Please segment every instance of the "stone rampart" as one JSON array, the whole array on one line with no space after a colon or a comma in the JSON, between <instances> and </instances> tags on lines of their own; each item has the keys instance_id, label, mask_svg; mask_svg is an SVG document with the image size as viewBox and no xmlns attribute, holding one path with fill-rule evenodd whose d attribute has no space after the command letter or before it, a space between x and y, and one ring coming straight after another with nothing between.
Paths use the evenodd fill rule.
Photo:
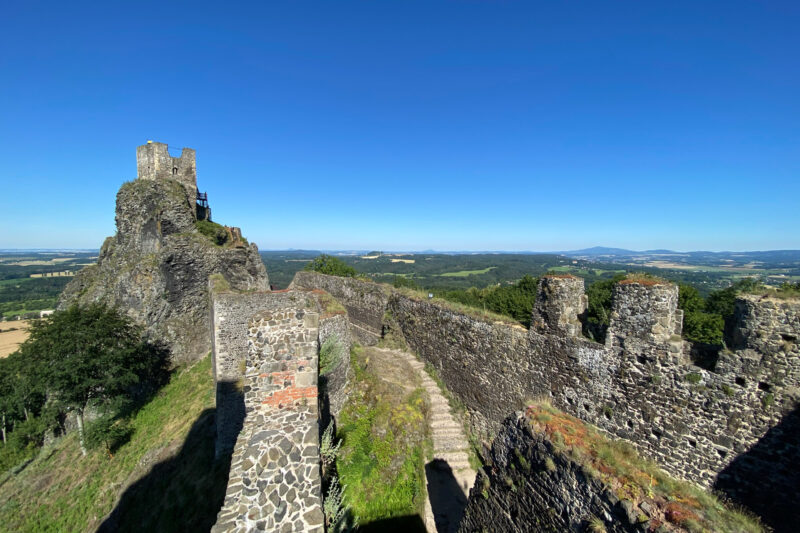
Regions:
<instances>
[{"instance_id":1,"label":"stone rampart","mask_svg":"<svg viewBox=\"0 0 800 533\"><path fill-rule=\"evenodd\" d=\"M585 312L588 305L588 298L585 293L583 279L568 275L548 275L542 277L538 286L537 296L532 313L531 329L541 333L558 331L565 335L574 337L581 335L582 325L578 317Z\"/></svg>"},{"instance_id":2,"label":"stone rampart","mask_svg":"<svg viewBox=\"0 0 800 533\"><path fill-rule=\"evenodd\" d=\"M400 333L409 347L434 366L448 389L465 404L472 429L483 435L494 433L506 416L535 398L546 397L557 407L631 443L673 475L710 486L735 458L749 451L796 406L800 359L797 355L797 307L782 306L778 312L770 308L779 304L748 299L737 304L741 309L740 332L769 328L758 335L772 348L763 354L750 348L722 355L714 373L691 364L685 355L687 351L679 337L682 314L677 308L677 287L669 284L626 283L615 288L614 313L607 346L566 334L563 325L573 323L570 317L539 321L539 326L526 332L523 328L474 318L429 301L393 292L382 307L374 295L388 290L378 285L366 291L362 281L355 291L353 281L317 274L303 278L303 287L318 285L334 295L345 295L345 308L358 310L361 323L374 325L385 316L391 316L393 334ZM740 484L752 484L764 491L782 485L794 466L785 463L792 453L772 453L752 459L773 476L738 480ZM579 310L573 291L563 291L569 297L567 303L549 302L548 306ZM799 441L788 434L780 443L789 449L797 450ZM800 508L797 492L777 496L791 499ZM557 298L561 291L550 291Z\"/></svg>"},{"instance_id":3,"label":"stone rampart","mask_svg":"<svg viewBox=\"0 0 800 533\"><path fill-rule=\"evenodd\" d=\"M322 289L334 296L347 310L350 322L353 327L353 334L360 343L368 345L375 344L382 334L383 314L386 308L389 294L387 290L380 285L351 278L344 278L324 275L314 272L301 271L296 274L289 288Z\"/></svg>"},{"instance_id":4,"label":"stone rampart","mask_svg":"<svg viewBox=\"0 0 800 533\"><path fill-rule=\"evenodd\" d=\"M319 314L313 297L309 293L291 291L282 293L215 293L213 306L214 344L214 370L218 388L218 452L226 450L237 425L226 419L233 411L231 404L238 402L245 413L233 449L228 486L224 503L212 532L264 530L275 531L324 531L321 494L317 397Z\"/></svg>"}]
</instances>

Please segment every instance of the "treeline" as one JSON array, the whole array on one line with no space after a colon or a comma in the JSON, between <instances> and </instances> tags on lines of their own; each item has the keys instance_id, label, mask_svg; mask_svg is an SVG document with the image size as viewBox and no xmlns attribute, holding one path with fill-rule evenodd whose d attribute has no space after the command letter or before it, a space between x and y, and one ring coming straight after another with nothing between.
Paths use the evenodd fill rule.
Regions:
<instances>
[{"instance_id":1,"label":"treeline","mask_svg":"<svg viewBox=\"0 0 800 533\"><path fill-rule=\"evenodd\" d=\"M146 341L141 328L133 323L126 315L106 306L95 304L83 307L75 306L33 323L30 328L30 336L17 351L0 361L0 416L2 443L0 447L0 470L6 470L31 457L42 443L47 432L64 433L68 415L72 415L79 431L82 451L102 445L110 455L127 434L126 417L166 379L167 351ZM87 412L92 414L92 422L85 425Z\"/></svg>"},{"instance_id":2,"label":"treeline","mask_svg":"<svg viewBox=\"0 0 800 533\"><path fill-rule=\"evenodd\" d=\"M747 278L736 281L725 288L711 291L705 298L695 286L679 283L679 308L684 311L683 336L688 341L719 347L724 346L724 331L733 316L736 297L741 293L771 293L779 297L800 297L800 283L786 283L777 290L769 289L756 279ZM446 289L422 285L412 277L397 275L392 280L395 287L403 287L430 292L438 297L462 304L508 316L529 327L539 279L527 274L513 284L491 286L486 288ZM597 281L587 285L588 307L583 320L585 336L599 342L604 342L611 315L614 285L631 274L617 274L611 278ZM358 271L338 258L322 255L307 265L306 269L333 275L352 277L362 275Z\"/></svg>"},{"instance_id":3,"label":"treeline","mask_svg":"<svg viewBox=\"0 0 800 533\"><path fill-rule=\"evenodd\" d=\"M55 278L27 278L16 280L7 280L0 284L0 315L6 316L11 315L23 315L29 313L38 315L38 311L44 309L51 309L55 307L59 296L67 284L72 278L66 277L57 277Z\"/></svg>"}]
</instances>

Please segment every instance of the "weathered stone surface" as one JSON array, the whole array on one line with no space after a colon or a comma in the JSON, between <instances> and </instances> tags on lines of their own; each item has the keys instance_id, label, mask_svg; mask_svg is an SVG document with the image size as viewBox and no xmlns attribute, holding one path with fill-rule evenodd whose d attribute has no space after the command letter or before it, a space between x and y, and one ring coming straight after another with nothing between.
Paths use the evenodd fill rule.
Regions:
<instances>
[{"instance_id":1,"label":"weathered stone surface","mask_svg":"<svg viewBox=\"0 0 800 533\"><path fill-rule=\"evenodd\" d=\"M493 442L490 454L492 466L483 469L478 475L458 531L462 533L485 531L526 533L533 531L583 532L588 530L589 521L593 518L600 519L608 532L638 532L647 530L636 525L638 508L628 501L633 518L632 522L601 483L585 474L582 468L565 454L556 452L552 443L544 433L533 432L523 416L512 416L505 421Z\"/></svg>"},{"instance_id":2,"label":"weathered stone surface","mask_svg":"<svg viewBox=\"0 0 800 533\"><path fill-rule=\"evenodd\" d=\"M280 531L309 531L322 524L317 396L318 348L319 329L309 326L318 324L317 302L309 292L291 291L278 293L215 292L213 301L214 367L217 382L218 454L233 450L228 490L214 532L267 530ZM237 423L229 418L238 414L244 418ZM245 479L243 485L235 484L238 478ZM238 412L234 406L237 402L241 405ZM226 519L233 511L235 518Z\"/></svg>"},{"instance_id":3,"label":"weathered stone surface","mask_svg":"<svg viewBox=\"0 0 800 533\"><path fill-rule=\"evenodd\" d=\"M331 294L341 302L347 310L348 317L353 328L352 332L358 342L365 345L375 344L380 338L382 333L382 320L388 299L388 295L383 286L350 278L343 278L332 276L328 276L314 272L300 271L295 276L289 288L322 289Z\"/></svg>"},{"instance_id":4,"label":"weathered stone surface","mask_svg":"<svg viewBox=\"0 0 800 533\"><path fill-rule=\"evenodd\" d=\"M585 312L588 305L588 298L584 291L584 283L583 279L568 275L548 275L541 278L538 287L537 295L532 314L531 328L541 333L550 332L550 333L559 332L567 336L580 336L582 327L579 317Z\"/></svg>"}]
</instances>

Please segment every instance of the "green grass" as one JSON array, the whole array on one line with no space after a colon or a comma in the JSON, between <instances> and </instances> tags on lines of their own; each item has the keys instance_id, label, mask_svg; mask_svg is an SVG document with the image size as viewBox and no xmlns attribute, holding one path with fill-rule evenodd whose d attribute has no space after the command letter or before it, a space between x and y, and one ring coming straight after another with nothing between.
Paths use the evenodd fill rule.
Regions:
<instances>
[{"instance_id":1,"label":"green grass","mask_svg":"<svg viewBox=\"0 0 800 533\"><path fill-rule=\"evenodd\" d=\"M488 321L501 322L508 324L521 326L521 323L508 316L460 303L436 297L432 298L428 298L428 292L404 287L399 288L391 288L394 292L418 301L429 301L441 307L479 319Z\"/></svg>"},{"instance_id":2,"label":"green grass","mask_svg":"<svg viewBox=\"0 0 800 533\"><path fill-rule=\"evenodd\" d=\"M213 430L213 385L210 356L188 369L177 372L165 387L131 418L132 436L110 459L102 449L81 457L76 434L72 433L51 447L43 449L36 460L18 474L0 482L0 531L60 532L94 530L113 507L118 495L124 487L142 477L138 489L127 493L128 514L137 518L133 521L125 521L123 529L176 531L213 520L216 510L210 500L211 486L217 487L227 479L227 466L213 464L213 431L206 436L209 427ZM194 438L192 443L185 442L190 435Z\"/></svg>"},{"instance_id":3,"label":"green grass","mask_svg":"<svg viewBox=\"0 0 800 533\"><path fill-rule=\"evenodd\" d=\"M487 273L497 267L487 267L487 268L476 270L465 270L452 272L448 272L440 274L439 275L443 277L466 277L472 275L478 275Z\"/></svg>"},{"instance_id":4,"label":"green grass","mask_svg":"<svg viewBox=\"0 0 800 533\"><path fill-rule=\"evenodd\" d=\"M371 372L369 361L360 349L354 349L351 358L355 378L352 393L340 416L338 436L343 443L336 463L340 481L345 488L345 496L361 526L383 519L413 515L424 516L425 487L424 456L427 424L425 418L423 389L418 388L409 393L399 392L397 386L384 381Z\"/></svg>"}]
</instances>

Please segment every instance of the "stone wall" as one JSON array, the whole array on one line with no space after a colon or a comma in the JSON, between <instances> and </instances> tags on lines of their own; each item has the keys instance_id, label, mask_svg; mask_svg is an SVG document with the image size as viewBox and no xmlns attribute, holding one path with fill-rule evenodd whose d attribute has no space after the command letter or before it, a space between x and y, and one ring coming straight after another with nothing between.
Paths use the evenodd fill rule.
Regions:
<instances>
[{"instance_id":1,"label":"stone wall","mask_svg":"<svg viewBox=\"0 0 800 533\"><path fill-rule=\"evenodd\" d=\"M735 458L749 451L797 405L800 362L797 345L799 305L747 298L738 303L739 330L748 340L755 331L759 341L747 341L741 346L757 346L763 353L748 348L721 355L715 373L688 363L688 347L679 337L682 314L677 308L677 287L666 283L625 283L614 290L614 312L606 346L564 333L571 319L541 320L530 330L471 317L426 300L418 300L395 292L380 306L381 299L371 296L386 291L384 287L354 290L354 281L316 274L303 278L304 287L318 283L333 295L344 295L345 306L359 311L361 323L374 325L384 316L391 316L393 328L423 360L433 365L449 390L465 404L473 431L486 436L495 433L508 413L521 409L533 398L546 397L559 408L635 445L643 454L659 462L671 474L710 486ZM787 462L793 453L768 453L752 459L773 476L738 480L762 488L782 485L794 467ZM567 297L568 302L536 302L540 309L580 309L573 291L539 289L539 299ZM778 445L797 451L800 436L785 435ZM800 496L796 492L782 495L795 503L793 508L800 509Z\"/></svg>"},{"instance_id":2,"label":"stone wall","mask_svg":"<svg viewBox=\"0 0 800 533\"><path fill-rule=\"evenodd\" d=\"M347 310L354 337L362 344L369 345L376 343L380 339L382 332L382 322L388 299L388 291L380 285L351 278L344 278L324 275L314 272L300 271L295 276L289 288L322 289L334 296Z\"/></svg>"},{"instance_id":3,"label":"stone wall","mask_svg":"<svg viewBox=\"0 0 800 533\"><path fill-rule=\"evenodd\" d=\"M342 347L341 356L335 364L323 374L320 375L320 398L323 403L321 411L323 429L330 422L330 418L337 418L347 398L347 386L350 376L350 349L352 345L349 320L346 312L322 314L319 329L319 342L321 347L329 339L335 339Z\"/></svg>"},{"instance_id":4,"label":"stone wall","mask_svg":"<svg viewBox=\"0 0 800 533\"><path fill-rule=\"evenodd\" d=\"M560 332L564 335L574 337L581 335L582 325L578 317L584 313L588 305L588 298L585 293L583 279L568 275L546 275L541 278L538 288L539 293L532 312L531 328L539 332Z\"/></svg>"},{"instance_id":5,"label":"stone wall","mask_svg":"<svg viewBox=\"0 0 800 533\"><path fill-rule=\"evenodd\" d=\"M324 531L320 477L319 440L317 396L319 316L313 297L307 292L245 294L229 293L214 294L214 369L217 383L237 383L245 416L233 450L227 493L212 532L265 530L272 531ZM231 410L219 406L237 400L230 394L225 398L218 397L218 449L225 449L232 427L225 417Z\"/></svg>"}]
</instances>

